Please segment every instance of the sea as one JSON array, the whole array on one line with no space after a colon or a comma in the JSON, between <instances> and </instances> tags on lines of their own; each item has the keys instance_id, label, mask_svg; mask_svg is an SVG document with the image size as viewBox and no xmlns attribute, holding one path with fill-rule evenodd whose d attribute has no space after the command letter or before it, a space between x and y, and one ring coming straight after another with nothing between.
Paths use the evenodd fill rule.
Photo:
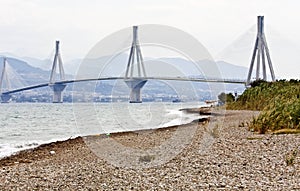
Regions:
<instances>
[{"instance_id":1,"label":"sea","mask_svg":"<svg viewBox=\"0 0 300 191\"><path fill-rule=\"evenodd\" d=\"M186 124L200 118L199 114L193 114L180 111L180 109L187 108L203 107L206 103L198 102L181 102L177 103L163 102L129 103L117 102L119 103L64 103L60 104L44 103L16 103L0 104L0 158L11 155L21 150L33 148L42 144L74 138L80 136L100 134L107 134L115 132L133 131L147 129L152 129L177 125Z\"/></svg>"}]
</instances>

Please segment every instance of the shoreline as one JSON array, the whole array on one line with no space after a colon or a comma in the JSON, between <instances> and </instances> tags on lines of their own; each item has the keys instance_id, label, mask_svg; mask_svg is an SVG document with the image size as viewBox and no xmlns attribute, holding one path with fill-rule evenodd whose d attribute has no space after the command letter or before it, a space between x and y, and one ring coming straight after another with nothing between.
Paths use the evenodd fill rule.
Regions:
<instances>
[{"instance_id":1,"label":"shoreline","mask_svg":"<svg viewBox=\"0 0 300 191\"><path fill-rule=\"evenodd\" d=\"M200 118L198 119L186 124L177 125L165 127L160 127L152 129L146 129L130 131L119 132L115 132L107 134L99 134L83 136L79 136L72 138L71 138L64 140L59 140L47 143L44 143L33 148L30 148L18 151L8 156L4 156L3 158L0 158L0 167L3 166L8 166L23 163L30 163L37 160L39 160L42 158L39 156L46 156L51 155L50 151L63 148L67 145L68 146L78 144L85 144L84 139L96 137L103 138L107 138L109 137L114 138L118 137L127 136L131 134L148 133L146 132L157 131L171 131L175 129L193 124L193 123L204 122L208 119L206 118ZM49 153L45 152L47 149Z\"/></svg>"},{"instance_id":2,"label":"shoreline","mask_svg":"<svg viewBox=\"0 0 300 191\"><path fill-rule=\"evenodd\" d=\"M53 143L67 141L71 139L76 139L74 138L82 137L93 136L92 134L90 135L76 135L68 137L58 139L54 140L52 139L47 141L43 141L40 143L35 142L28 144L31 145L27 147L23 145L19 145L15 148L13 148L17 151L10 152L6 155L0 156L0 160L17 154L20 152L34 149L44 145L47 145ZM178 124L172 125L171 121L165 123L166 126L163 125L158 127L150 127L146 129L131 130L127 130L121 131L123 130L117 131L113 131L108 134L114 134L132 132L145 131L149 131L159 129L168 128L176 126L180 126L187 125L194 122L195 121L205 121L207 117L208 119L210 114L206 114L206 116L205 117L203 113L199 113L198 111L199 116L195 117L198 118L191 121L182 123L183 124ZM197 110L201 108L184 108L182 109L177 110L179 111L183 111L189 114L194 114L198 112L190 112L190 110ZM98 135L100 134L95 134Z\"/></svg>"},{"instance_id":3,"label":"shoreline","mask_svg":"<svg viewBox=\"0 0 300 191\"><path fill-rule=\"evenodd\" d=\"M33 138L32 141L28 140L29 141L17 141L14 143L10 143L12 142L6 143L5 140L0 145L0 159L13 155L21 151L35 148L41 145L47 144L58 141L65 141L71 138L75 138L81 136L88 136L93 134L95 133L76 133L74 134L69 134L64 136L60 136L59 138L50 137L49 139L42 138L44 139L37 139ZM161 128L165 128L176 125L185 125L191 123L194 119L198 120L200 118L205 118L207 117L203 116L190 115L187 113L184 115L189 115L190 117L184 119L179 116L177 119L172 119L167 122L163 124L160 124L160 126L153 126L145 127L145 130L151 130ZM133 128L129 129L110 129L109 132L105 132L106 133L115 133L131 131L137 131L140 129L136 128ZM180 109L175 110L180 112ZM103 132L99 132L99 133L103 133Z\"/></svg>"},{"instance_id":4,"label":"shoreline","mask_svg":"<svg viewBox=\"0 0 300 191\"><path fill-rule=\"evenodd\" d=\"M25 152L11 157L4 162L0 160L1 171L0 180L0 190L88 190L110 190L114 189L135 190L147 190L151 189L162 190L199 190L216 189L235 190L239 189L254 190L260 189L267 190L293 190L300 189L300 155L295 157L292 165L286 165L286 157L295 149L299 149L300 135L261 135L248 131L247 127L242 125L249 121L258 112L248 111L226 111L225 118L220 121L221 116L213 115L208 123L195 123L197 128L191 143L185 146L182 151L166 162L157 166L145 168L124 168L115 166L110 162L96 155L86 144L82 137L44 145L35 150ZM110 135L108 139L104 135L91 137L96 139L107 140L112 139L129 148L149 149L153 148L174 136L178 129L185 130L189 129L191 125L187 125L140 132L129 132ZM209 146L203 142L203 136L209 132L214 138ZM149 162L152 158L143 158L141 165ZM213 126L212 131L208 131L210 122ZM216 129L216 123L223 126ZM54 151L53 155L49 151Z\"/></svg>"}]
</instances>

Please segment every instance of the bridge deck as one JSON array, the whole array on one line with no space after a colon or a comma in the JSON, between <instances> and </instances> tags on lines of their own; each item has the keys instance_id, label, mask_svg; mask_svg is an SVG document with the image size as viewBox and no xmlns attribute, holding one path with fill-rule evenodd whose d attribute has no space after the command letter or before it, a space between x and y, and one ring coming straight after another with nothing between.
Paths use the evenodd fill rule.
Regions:
<instances>
[{"instance_id":1,"label":"bridge deck","mask_svg":"<svg viewBox=\"0 0 300 191\"><path fill-rule=\"evenodd\" d=\"M183 81L200 82L219 83L230 83L241 84L245 84L246 82L245 80L225 79L216 79L210 78L212 79L206 78L192 78L178 77L174 78L170 77L137 77L133 78L117 77L101 77L99 78L80 79L66 80L53 83L55 84L46 83L35 85L25 87L12 90L4 92L1 93L4 94L10 94L28 90L44 87L51 85L58 84L66 84L79 82L92 81L96 81L115 80L122 80L131 79L150 80L164 80L169 81L167 80L178 81Z\"/></svg>"}]
</instances>

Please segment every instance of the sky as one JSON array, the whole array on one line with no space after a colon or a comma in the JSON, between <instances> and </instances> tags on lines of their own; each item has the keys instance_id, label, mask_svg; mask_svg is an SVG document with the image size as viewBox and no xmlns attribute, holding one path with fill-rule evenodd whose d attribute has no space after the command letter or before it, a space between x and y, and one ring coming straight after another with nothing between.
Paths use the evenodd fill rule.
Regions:
<instances>
[{"instance_id":1,"label":"sky","mask_svg":"<svg viewBox=\"0 0 300 191\"><path fill-rule=\"evenodd\" d=\"M236 0L119 0L25 0L0 0L0 53L9 53L19 56L35 57L41 59L49 59L54 49L54 40L60 40L64 60L70 60L84 57L95 44L108 35L124 28L144 24L162 24L178 28L192 35L205 46L216 60L223 60L239 66L249 66L256 33L257 15L265 15L265 31L276 75L281 78L300 78L300 59L298 55L300 51L300 1L294 0L254 0L250 1Z\"/></svg>"}]
</instances>

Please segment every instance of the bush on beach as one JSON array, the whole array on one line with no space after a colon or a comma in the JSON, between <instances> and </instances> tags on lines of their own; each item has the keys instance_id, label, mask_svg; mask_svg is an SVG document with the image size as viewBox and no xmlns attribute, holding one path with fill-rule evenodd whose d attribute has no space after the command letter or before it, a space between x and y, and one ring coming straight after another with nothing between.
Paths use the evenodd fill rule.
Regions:
<instances>
[{"instance_id":1,"label":"bush on beach","mask_svg":"<svg viewBox=\"0 0 300 191\"><path fill-rule=\"evenodd\" d=\"M296 129L300 130L300 81L296 80L289 80L291 81L282 80L274 82L267 82L260 80L252 83L250 88L249 88L234 102L227 104L227 109L253 110L257 110L262 111L258 117L254 118L250 125L250 128L261 133L265 133L267 131L274 131L282 129Z\"/></svg>"}]
</instances>

